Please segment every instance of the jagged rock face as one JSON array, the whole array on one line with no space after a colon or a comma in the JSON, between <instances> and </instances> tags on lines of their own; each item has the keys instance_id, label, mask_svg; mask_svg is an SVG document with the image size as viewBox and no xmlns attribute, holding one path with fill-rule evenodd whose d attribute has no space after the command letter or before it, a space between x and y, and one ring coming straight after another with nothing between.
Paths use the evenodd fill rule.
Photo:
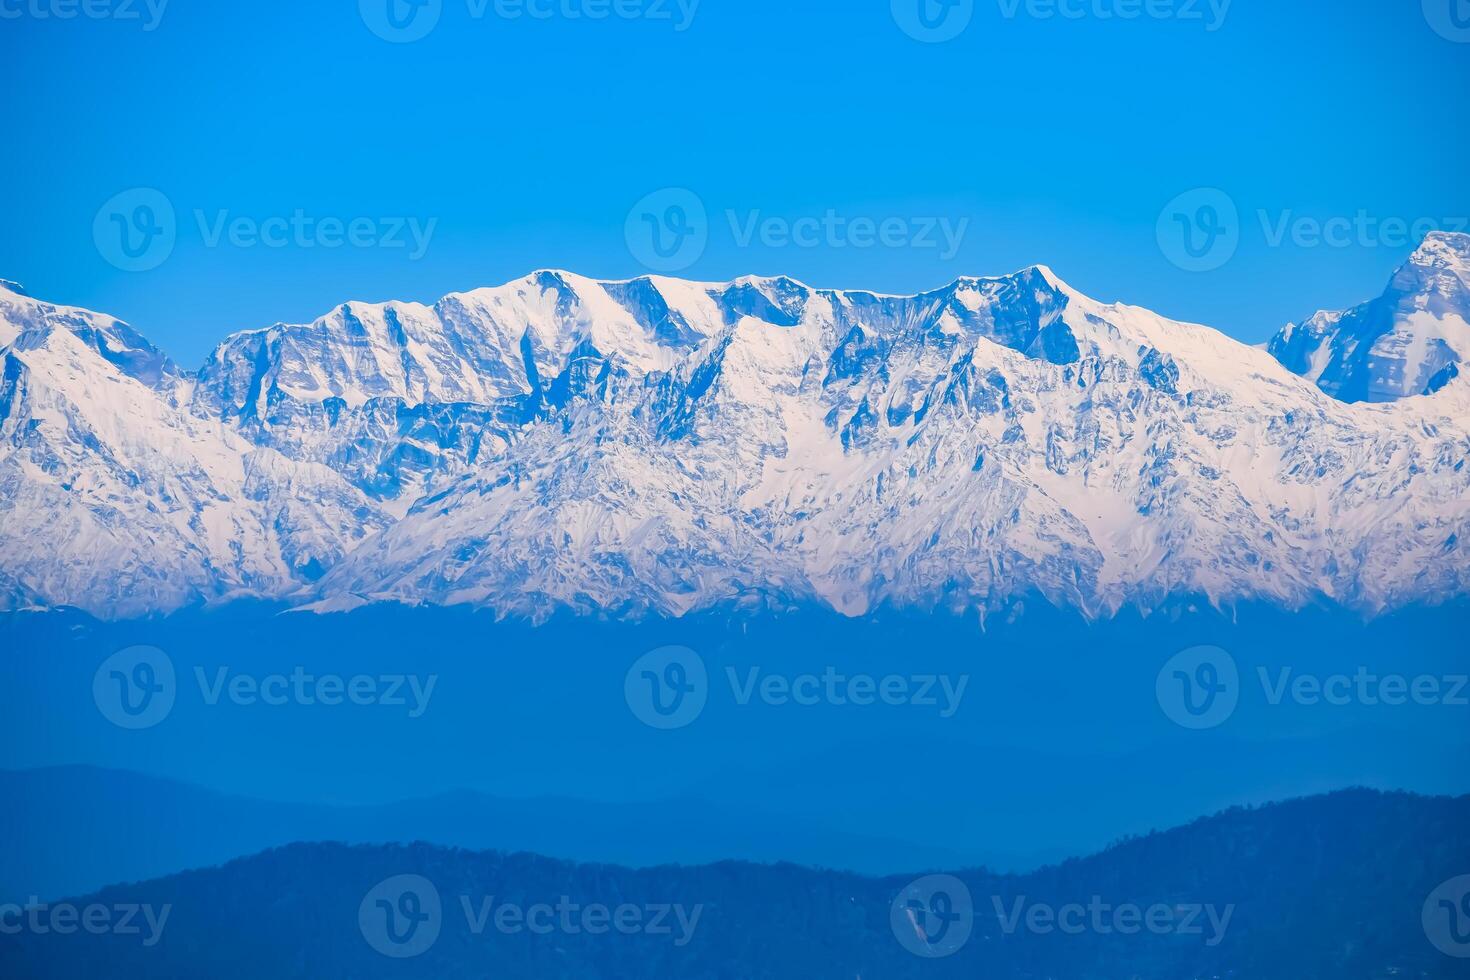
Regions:
<instances>
[{"instance_id":1,"label":"jagged rock face","mask_svg":"<svg viewBox=\"0 0 1470 980\"><path fill-rule=\"evenodd\" d=\"M1271 342L1268 350L1290 370L1311 380L1334 397L1350 402L1385 402L1437 392L1460 374L1470 354L1470 234L1433 233L1396 274L1383 296L1344 312L1319 312L1301 323L1288 325Z\"/></svg>"},{"instance_id":2,"label":"jagged rock face","mask_svg":"<svg viewBox=\"0 0 1470 980\"><path fill-rule=\"evenodd\" d=\"M1435 396L1386 406L1352 405L1328 397L1269 356L1208 329L1085 298L1040 267L999 279L967 279L913 298L814 289L782 277L713 285L658 278L606 284L555 271L422 305L348 303L309 326L282 325L229 338L196 376L180 373L117 321L0 292L0 511L0 602L6 606L76 604L103 615L129 615L247 593L334 609L371 601L472 604L539 619L561 609L608 616L676 615L721 604L765 608L817 602L856 616L881 605L991 611L1036 594L1094 616L1200 594L1218 602L1260 598L1292 607L1325 598L1373 611L1464 594L1470 575L1463 539L1470 519L1470 379L1450 379ZM26 528L77 542L57 552Z\"/></svg>"},{"instance_id":3,"label":"jagged rock face","mask_svg":"<svg viewBox=\"0 0 1470 980\"><path fill-rule=\"evenodd\" d=\"M251 444L226 427L180 410L179 393L189 384L163 357L111 318L0 295L0 457L0 607L75 605L103 615L139 615L233 594L278 594L292 590L342 560L365 536L388 523L357 490L324 466L295 462Z\"/></svg>"}]
</instances>

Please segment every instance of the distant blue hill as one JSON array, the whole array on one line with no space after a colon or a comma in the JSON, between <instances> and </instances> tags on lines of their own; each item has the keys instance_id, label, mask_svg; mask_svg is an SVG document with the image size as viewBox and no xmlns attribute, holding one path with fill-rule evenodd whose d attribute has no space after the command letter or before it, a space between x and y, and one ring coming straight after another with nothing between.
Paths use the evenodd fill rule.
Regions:
<instances>
[{"instance_id":1,"label":"distant blue hill","mask_svg":"<svg viewBox=\"0 0 1470 980\"><path fill-rule=\"evenodd\" d=\"M1470 737L1464 706L1270 703L1255 678L1259 669L1317 678L1358 671L1441 678L1470 672L1464 644L1465 605L1403 611L1368 622L1329 608L1286 615L1268 608L1187 608L1097 623L1035 605L1009 622L880 613L858 621L824 613L732 619L709 616L628 625L566 618L535 627L460 610L369 609L329 617L241 605L122 624L63 614L0 617L0 771L50 770L2 779L0 897L36 889L42 896L205 866L296 840L420 841L631 865L721 860L782 861L877 874L956 864L1010 871L1100 850L1113 841L1225 809L1357 786L1452 796L1470 791ZM315 674L435 676L434 696L418 718L397 707L206 703L194 674L259 677L300 667ZM970 679L954 715L916 706L739 703L726 674L790 677L832 667L849 675L940 674ZM712 687L703 713L683 729L655 731L629 710L624 680L640 656L671 643L696 651L707 667ZM1155 684L1172 656L1204 643L1229 651L1245 686L1234 714L1209 730L1184 729L1162 711ZM136 643L164 650L180 679L176 704L154 728L125 731L98 711L93 681L109 656Z\"/></svg>"},{"instance_id":2,"label":"distant blue hill","mask_svg":"<svg viewBox=\"0 0 1470 980\"><path fill-rule=\"evenodd\" d=\"M869 838L689 799L645 804L612 804L551 797L512 801L466 792L376 806L340 806L275 802L221 794L171 780L89 767L0 772L0 895L0 902L75 895L119 882L141 880L212 865L293 842L402 843L420 841L475 850L526 851L567 858L641 866L712 861L735 855L751 860L799 859L810 865L852 869L893 868L902 857L918 866L954 866L967 860L962 853L911 841Z\"/></svg>"},{"instance_id":3,"label":"distant blue hill","mask_svg":"<svg viewBox=\"0 0 1470 980\"><path fill-rule=\"evenodd\" d=\"M1371 980L1390 977L1448 980L1465 977L1454 928L1430 899L1442 884L1470 870L1470 800L1352 791L1254 809L1237 809L1170 831L1124 842L1099 855L1017 877L970 871L938 884L740 862L634 870L429 846L349 847L337 844L297 844L214 868L102 891L74 903L80 908L147 909L158 929L137 915L138 933L0 935L0 974L34 980L87 977L312 980L323 978L497 978L533 980L600 978L986 978L992 980L1213 977L1240 980ZM579 912L532 914L537 906L629 908L628 928L593 931Z\"/></svg>"}]
</instances>

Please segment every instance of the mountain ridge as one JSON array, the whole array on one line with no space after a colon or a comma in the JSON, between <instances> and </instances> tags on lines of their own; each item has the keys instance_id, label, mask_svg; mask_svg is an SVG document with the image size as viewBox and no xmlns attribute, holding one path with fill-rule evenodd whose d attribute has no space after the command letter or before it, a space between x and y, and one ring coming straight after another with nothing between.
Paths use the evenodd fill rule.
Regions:
<instances>
[{"instance_id":1,"label":"mountain ridge","mask_svg":"<svg viewBox=\"0 0 1470 980\"><path fill-rule=\"evenodd\" d=\"M545 269L503 286L450 294L434 305L345 303L308 325L278 325L227 337L197 372L183 372L132 329L109 317L0 292L0 485L9 514L92 544L62 563L19 535L0 537L0 607L73 604L122 617L248 594L326 610L375 601L487 605L510 616L544 617L559 608L616 615L675 615L716 604L822 604L854 616L883 603L995 612L1032 593L1096 617L1194 592L1221 603L1264 595L1289 606L1322 598L1374 611L1462 594L1470 577L1465 551L1470 381L1447 376L1431 398L1356 405L1333 399L1269 355L1211 329L1084 297L1041 265L1005 277L968 278L910 297L814 289L787 277L750 277L713 285L652 276L610 283ZM164 459L149 441L172 431ZM1397 535L1390 554L1364 544Z\"/></svg>"},{"instance_id":2,"label":"mountain ridge","mask_svg":"<svg viewBox=\"0 0 1470 980\"><path fill-rule=\"evenodd\" d=\"M1293 979L1306 976L1458 976L1458 963L1440 951L1456 940L1421 910L1434 889L1464 871L1466 800L1350 791L1250 809L1232 809L1178 828L1120 842L1099 854L1018 877L956 870L941 883L729 862L693 867L669 866L639 870L416 845L381 847L295 844L209 869L104 890L74 905L148 908L158 926L146 945L138 933L0 936L0 960L24 976L377 976L440 977L725 976L731 964L769 976L1112 976L1111 965L1125 959L1136 976L1242 976ZM680 942L651 929L644 935L553 926L547 930L475 928L471 912L488 900L523 908L539 903L663 905L689 912ZM382 925L359 910L391 884L414 892L431 925L423 940L396 950L381 935ZM906 896L929 900L926 884L945 891L936 914L960 913L953 940L937 948L911 942L895 906ZM1102 902L1106 911L1130 907L1170 912L1170 928L1126 929L1086 914ZM1077 929L1006 923L1018 908L1081 909ZM1184 928L1175 916L1190 909L1199 928ZM923 922L931 942L947 933Z\"/></svg>"},{"instance_id":3,"label":"mountain ridge","mask_svg":"<svg viewBox=\"0 0 1470 980\"><path fill-rule=\"evenodd\" d=\"M1312 381L1329 394L1346 401L1381 402L1437 392L1461 373L1461 365L1470 354L1470 233L1437 233L1429 235L1408 262L1393 276L1384 295L1344 311L1319 311L1299 324L1288 324L1268 343L1268 350L1292 371Z\"/></svg>"}]
</instances>

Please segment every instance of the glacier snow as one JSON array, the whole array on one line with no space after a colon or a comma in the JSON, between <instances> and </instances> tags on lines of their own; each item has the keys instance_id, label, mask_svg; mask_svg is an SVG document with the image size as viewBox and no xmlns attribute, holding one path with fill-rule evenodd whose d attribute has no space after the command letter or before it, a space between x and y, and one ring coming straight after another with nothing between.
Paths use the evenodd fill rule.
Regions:
<instances>
[{"instance_id":1,"label":"glacier snow","mask_svg":"<svg viewBox=\"0 0 1470 980\"><path fill-rule=\"evenodd\" d=\"M552 270L423 305L347 303L312 323L244 332L225 340L197 373L183 370L119 320L0 289L0 609L76 607L103 618L129 617L252 596L325 611L375 602L467 604L539 620L560 610L617 617L676 616L711 607L778 608L814 603L854 616L882 607L991 613L1035 596L1093 617L1162 606L1177 596L1298 606L1325 600L1371 613L1465 595L1470 581L1470 380L1458 371L1470 348L1470 235L1432 235L1375 302L1289 326L1263 351L1208 328L1084 297L1043 266L908 297L814 289L782 276L708 285L658 277L606 283Z\"/></svg>"}]
</instances>

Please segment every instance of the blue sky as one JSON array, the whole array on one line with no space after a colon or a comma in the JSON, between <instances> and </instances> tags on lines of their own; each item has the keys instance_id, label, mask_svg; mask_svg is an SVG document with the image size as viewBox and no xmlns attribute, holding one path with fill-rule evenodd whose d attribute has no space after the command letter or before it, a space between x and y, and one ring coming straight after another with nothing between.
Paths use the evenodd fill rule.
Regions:
<instances>
[{"instance_id":1,"label":"blue sky","mask_svg":"<svg viewBox=\"0 0 1470 980\"><path fill-rule=\"evenodd\" d=\"M1470 213L1469 35L1465 0L1233 0L971 0L950 12L934 0L930 19L957 37L937 44L914 39L916 0L699 0L609 0L441 0L432 32L407 44L376 36L388 0L261 0L248 4L168 0L87 0L94 15L72 15L82 0L0 0L0 80L6 92L7 152L0 156L0 272L39 297L116 313L191 366L229 331L314 317L342 300L423 299L552 267L619 279L648 271L626 233L634 204L665 188L687 188L705 212L705 239L679 274L707 280L781 272L817 285L907 292L1044 261L1082 291L1209 323L1254 343L1288 319L1374 296L1410 249L1405 226L1451 225ZM1158 232L1170 201L1197 188L1219 188L1238 212L1230 260L1191 272ZM157 189L175 213L173 248L159 265L132 273L107 245L110 201L135 188ZM1312 222L1351 221L1338 246L1311 243ZM1214 222L1219 195L1193 195L1177 212ZM121 198L125 223L142 219L136 195ZM327 248L356 218L358 244ZM251 229L283 237L280 248L256 242Z\"/></svg>"}]
</instances>

